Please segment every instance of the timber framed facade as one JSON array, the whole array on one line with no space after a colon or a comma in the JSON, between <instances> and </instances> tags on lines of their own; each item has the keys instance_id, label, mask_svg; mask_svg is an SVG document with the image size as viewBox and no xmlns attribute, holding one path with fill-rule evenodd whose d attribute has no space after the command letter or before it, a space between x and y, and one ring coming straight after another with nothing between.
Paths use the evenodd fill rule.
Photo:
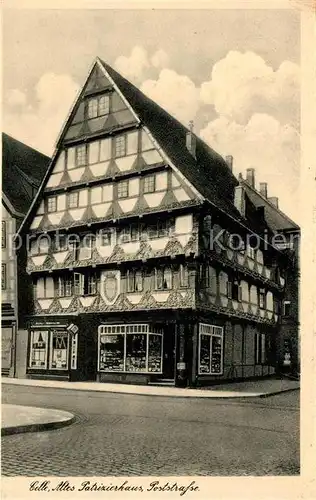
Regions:
<instances>
[{"instance_id":1,"label":"timber framed facade","mask_svg":"<svg viewBox=\"0 0 316 500\"><path fill-rule=\"evenodd\" d=\"M282 363L283 351L279 339L283 303L287 288L289 255L264 241L263 234L273 235L275 230L270 228L260 204L250 200L248 182L235 178L228 163L193 134L97 57L60 135L55 153L45 180L20 232L28 241L27 271L32 282L33 304L27 319L28 332L27 377L149 384L161 383L193 387L221 381L271 375ZM244 243L234 250L228 242L236 233ZM258 235L258 246L250 245L248 235Z\"/></svg>"}]
</instances>

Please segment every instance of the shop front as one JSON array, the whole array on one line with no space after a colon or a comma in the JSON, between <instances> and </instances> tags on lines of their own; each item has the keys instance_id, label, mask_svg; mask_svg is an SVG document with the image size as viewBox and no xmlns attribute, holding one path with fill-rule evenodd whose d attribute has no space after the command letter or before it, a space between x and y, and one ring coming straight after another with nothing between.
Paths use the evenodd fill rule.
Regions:
<instances>
[{"instance_id":1,"label":"shop front","mask_svg":"<svg viewBox=\"0 0 316 500\"><path fill-rule=\"evenodd\" d=\"M15 348L16 326L16 319L13 308L8 304L2 303L1 330L1 370L2 376L9 376L14 377L15 357Z\"/></svg>"}]
</instances>

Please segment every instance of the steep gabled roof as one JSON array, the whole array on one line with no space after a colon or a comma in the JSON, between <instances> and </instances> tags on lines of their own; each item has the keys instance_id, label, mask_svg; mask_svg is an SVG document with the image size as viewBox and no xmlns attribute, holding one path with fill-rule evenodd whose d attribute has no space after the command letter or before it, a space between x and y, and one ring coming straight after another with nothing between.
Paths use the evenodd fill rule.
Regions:
<instances>
[{"instance_id":1,"label":"steep gabled roof","mask_svg":"<svg viewBox=\"0 0 316 500\"><path fill-rule=\"evenodd\" d=\"M264 215L267 223L269 227L272 231L291 231L300 229L298 225L294 222L276 206L263 196L255 189L251 186L245 180L241 182L245 188L247 194L254 206L259 207L264 207Z\"/></svg>"},{"instance_id":2,"label":"steep gabled roof","mask_svg":"<svg viewBox=\"0 0 316 500\"><path fill-rule=\"evenodd\" d=\"M188 129L172 116L144 94L136 87L104 62L99 60L141 121L149 130L154 138L175 165L203 197L238 220L242 220L240 215L233 203L234 189L238 182L222 157L202 141L200 138L196 137L196 160L186 147L186 136Z\"/></svg>"},{"instance_id":3,"label":"steep gabled roof","mask_svg":"<svg viewBox=\"0 0 316 500\"><path fill-rule=\"evenodd\" d=\"M15 211L21 214L26 214L34 198L34 194L38 189L48 167L50 158L43 154L4 133L2 135L2 189L3 193L8 200Z\"/></svg>"}]
</instances>

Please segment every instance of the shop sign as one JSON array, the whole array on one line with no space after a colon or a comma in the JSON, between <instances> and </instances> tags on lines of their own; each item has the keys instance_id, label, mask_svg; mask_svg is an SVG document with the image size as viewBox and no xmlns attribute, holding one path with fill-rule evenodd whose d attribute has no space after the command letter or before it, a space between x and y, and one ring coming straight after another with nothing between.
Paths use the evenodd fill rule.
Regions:
<instances>
[{"instance_id":1,"label":"shop sign","mask_svg":"<svg viewBox=\"0 0 316 500\"><path fill-rule=\"evenodd\" d=\"M73 324L70 324L67 329L68 331L74 335L78 332L79 329L77 325Z\"/></svg>"},{"instance_id":2,"label":"shop sign","mask_svg":"<svg viewBox=\"0 0 316 500\"><path fill-rule=\"evenodd\" d=\"M177 370L185 370L186 368L186 363L184 362L178 362L177 365Z\"/></svg>"}]
</instances>

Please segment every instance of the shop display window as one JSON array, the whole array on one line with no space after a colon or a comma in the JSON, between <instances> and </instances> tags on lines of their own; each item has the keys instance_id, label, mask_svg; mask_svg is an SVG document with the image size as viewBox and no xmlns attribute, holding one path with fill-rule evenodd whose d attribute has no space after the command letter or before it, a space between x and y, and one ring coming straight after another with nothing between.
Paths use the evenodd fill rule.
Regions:
<instances>
[{"instance_id":1,"label":"shop display window","mask_svg":"<svg viewBox=\"0 0 316 500\"><path fill-rule=\"evenodd\" d=\"M30 359L29 364L30 368L35 368L46 369L47 365L48 338L48 331L31 331L30 354Z\"/></svg>"},{"instance_id":2,"label":"shop display window","mask_svg":"<svg viewBox=\"0 0 316 500\"><path fill-rule=\"evenodd\" d=\"M54 369L58 369L65 370L68 368L68 357L69 341L69 337L67 332L63 332L53 331L51 334L50 359L50 368Z\"/></svg>"},{"instance_id":3,"label":"shop display window","mask_svg":"<svg viewBox=\"0 0 316 500\"><path fill-rule=\"evenodd\" d=\"M205 324L199 324L199 374L221 375L223 372L223 328L221 327Z\"/></svg>"},{"instance_id":4,"label":"shop display window","mask_svg":"<svg viewBox=\"0 0 316 500\"><path fill-rule=\"evenodd\" d=\"M99 371L114 372L121 371L131 373L162 373L162 332L158 332L150 329L150 325L144 324L130 324L128 325L101 325L99 328Z\"/></svg>"}]
</instances>

